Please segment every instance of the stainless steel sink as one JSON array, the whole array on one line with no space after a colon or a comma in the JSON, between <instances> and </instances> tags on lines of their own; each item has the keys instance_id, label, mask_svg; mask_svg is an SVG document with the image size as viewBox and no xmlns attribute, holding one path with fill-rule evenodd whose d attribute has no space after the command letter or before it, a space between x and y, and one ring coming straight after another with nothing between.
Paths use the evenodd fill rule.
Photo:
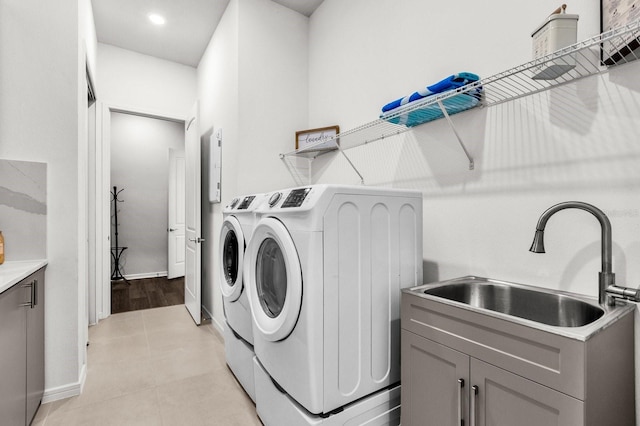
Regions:
<instances>
[{"instance_id":1,"label":"stainless steel sink","mask_svg":"<svg viewBox=\"0 0 640 426\"><path fill-rule=\"evenodd\" d=\"M439 286L422 290L427 294L470 305L476 307L506 314L557 327L580 327L592 323L604 315L604 310L599 307L581 300L561 294L539 291L500 283L470 279L463 281Z\"/></svg>"}]
</instances>

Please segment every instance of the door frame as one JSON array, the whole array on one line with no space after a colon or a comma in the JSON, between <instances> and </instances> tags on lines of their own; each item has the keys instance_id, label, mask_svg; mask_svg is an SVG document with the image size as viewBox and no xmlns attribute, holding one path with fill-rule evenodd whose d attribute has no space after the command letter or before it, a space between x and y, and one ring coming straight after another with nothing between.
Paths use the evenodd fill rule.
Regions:
<instances>
[{"instance_id":1,"label":"door frame","mask_svg":"<svg viewBox=\"0 0 640 426\"><path fill-rule=\"evenodd\" d=\"M94 191L100 195L95 197L95 204L92 209L95 217L97 241L95 247L96 251L95 274L95 309L97 322L111 316L111 244L110 240L111 230L110 204L111 140L111 113L114 112L141 116L151 118L172 121L185 124L187 115L179 115L174 112L159 111L130 106L107 103L98 100L96 108L96 164L98 168Z\"/></svg>"}]
</instances>

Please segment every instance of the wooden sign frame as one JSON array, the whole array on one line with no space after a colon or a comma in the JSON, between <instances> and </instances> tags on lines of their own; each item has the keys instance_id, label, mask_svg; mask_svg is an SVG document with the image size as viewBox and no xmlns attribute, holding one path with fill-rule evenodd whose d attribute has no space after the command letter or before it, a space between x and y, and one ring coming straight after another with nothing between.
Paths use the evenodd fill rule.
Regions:
<instances>
[{"instance_id":1,"label":"wooden sign frame","mask_svg":"<svg viewBox=\"0 0 640 426\"><path fill-rule=\"evenodd\" d=\"M295 141L295 150L303 150L307 152L320 151L325 151L337 149L337 145L339 144L339 139L334 139L339 133L339 126L331 126L306 130L298 131L296 132ZM328 142L321 143L322 140L326 140Z\"/></svg>"}]
</instances>

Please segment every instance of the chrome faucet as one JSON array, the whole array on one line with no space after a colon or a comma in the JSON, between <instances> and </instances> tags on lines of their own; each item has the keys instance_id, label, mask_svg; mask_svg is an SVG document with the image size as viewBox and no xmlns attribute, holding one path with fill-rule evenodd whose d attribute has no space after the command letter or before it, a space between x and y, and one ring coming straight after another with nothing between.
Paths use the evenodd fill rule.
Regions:
<instances>
[{"instance_id":1,"label":"chrome faucet","mask_svg":"<svg viewBox=\"0 0 640 426\"><path fill-rule=\"evenodd\" d=\"M547 222L552 215L561 210L570 208L574 208L584 210L594 215L600 223L602 231L601 240L601 251L602 269L599 275L599 286L598 299L600 304L615 305L615 298L621 298L630 300L636 302L640 302L640 290L616 286L615 283L615 275L612 270L612 234L610 221L603 211L592 205L582 202L570 201L560 203L553 206L546 210L540 217L537 224L533 242L529 250L535 253L545 253L544 244L544 232Z\"/></svg>"}]
</instances>

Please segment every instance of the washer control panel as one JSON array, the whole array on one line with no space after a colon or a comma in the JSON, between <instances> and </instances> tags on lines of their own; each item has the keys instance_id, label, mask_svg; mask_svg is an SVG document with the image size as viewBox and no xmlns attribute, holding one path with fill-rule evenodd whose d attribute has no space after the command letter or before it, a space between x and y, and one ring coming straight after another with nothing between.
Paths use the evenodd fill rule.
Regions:
<instances>
[{"instance_id":1,"label":"washer control panel","mask_svg":"<svg viewBox=\"0 0 640 426\"><path fill-rule=\"evenodd\" d=\"M273 207L280 199L282 195L280 192L274 192L269 199L268 203L270 207Z\"/></svg>"},{"instance_id":2,"label":"washer control panel","mask_svg":"<svg viewBox=\"0 0 640 426\"><path fill-rule=\"evenodd\" d=\"M299 189L295 189L290 191L290 192L282 204L282 208L300 207L310 191L311 191L311 188L303 188Z\"/></svg>"},{"instance_id":3,"label":"washer control panel","mask_svg":"<svg viewBox=\"0 0 640 426\"><path fill-rule=\"evenodd\" d=\"M234 198L231 202L227 207L229 209L233 209L238 204L239 200L239 198Z\"/></svg>"}]
</instances>

